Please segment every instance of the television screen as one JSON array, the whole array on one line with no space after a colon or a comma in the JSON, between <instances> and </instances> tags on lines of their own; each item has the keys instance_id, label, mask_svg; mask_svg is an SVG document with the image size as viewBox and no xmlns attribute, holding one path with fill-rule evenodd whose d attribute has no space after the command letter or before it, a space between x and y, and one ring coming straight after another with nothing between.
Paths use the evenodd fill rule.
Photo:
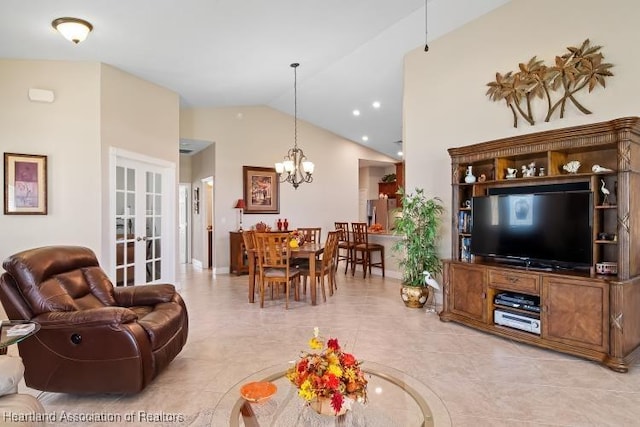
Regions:
<instances>
[{"instance_id":1,"label":"television screen","mask_svg":"<svg viewBox=\"0 0 640 427\"><path fill-rule=\"evenodd\" d=\"M472 201L472 222L471 253L475 255L521 259L542 264L549 267L583 267L592 265L592 192L551 192L549 193L497 195L474 197Z\"/></svg>"}]
</instances>

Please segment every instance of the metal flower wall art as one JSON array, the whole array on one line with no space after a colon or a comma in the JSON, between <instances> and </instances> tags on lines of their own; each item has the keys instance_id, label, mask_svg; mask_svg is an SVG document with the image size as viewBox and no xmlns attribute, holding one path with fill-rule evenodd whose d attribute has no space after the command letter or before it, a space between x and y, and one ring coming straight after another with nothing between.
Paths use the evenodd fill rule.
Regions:
<instances>
[{"instance_id":1,"label":"metal flower wall art","mask_svg":"<svg viewBox=\"0 0 640 427\"><path fill-rule=\"evenodd\" d=\"M513 114L513 125L517 128L519 116L531 125L535 125L534 110L531 103L537 98L546 104L547 110L544 121L548 122L554 114L559 111L559 117L563 118L568 103L572 104L581 112L585 114L592 114L575 97L576 93L586 88L590 94L599 85L605 88L605 78L613 75L610 70L613 64L603 62L604 56L600 51L602 46L592 46L587 38L580 47L567 47L568 52L561 56L556 56L554 66L548 66L534 56L529 62L519 64L519 71L515 72L510 71L505 74L496 73L496 80L488 83L489 88L486 94L492 101L504 101Z\"/></svg>"}]
</instances>

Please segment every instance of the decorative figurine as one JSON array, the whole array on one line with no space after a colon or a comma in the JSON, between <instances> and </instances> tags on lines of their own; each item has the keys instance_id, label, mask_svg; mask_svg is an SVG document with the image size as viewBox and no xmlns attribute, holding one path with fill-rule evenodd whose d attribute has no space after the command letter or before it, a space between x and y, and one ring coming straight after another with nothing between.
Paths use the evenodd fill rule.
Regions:
<instances>
[{"instance_id":1,"label":"decorative figurine","mask_svg":"<svg viewBox=\"0 0 640 427\"><path fill-rule=\"evenodd\" d=\"M602 185L600 190L604 196L602 201L602 205L607 205L609 204L608 199L610 192L605 186L605 182L602 178L601 181Z\"/></svg>"},{"instance_id":2,"label":"decorative figurine","mask_svg":"<svg viewBox=\"0 0 640 427\"><path fill-rule=\"evenodd\" d=\"M544 167L540 167L538 176L545 176L545 169Z\"/></svg>"},{"instance_id":3,"label":"decorative figurine","mask_svg":"<svg viewBox=\"0 0 640 427\"><path fill-rule=\"evenodd\" d=\"M613 172L613 170L608 168L606 168L596 164L595 163L592 167L592 171L595 173L602 173Z\"/></svg>"},{"instance_id":4,"label":"decorative figurine","mask_svg":"<svg viewBox=\"0 0 640 427\"><path fill-rule=\"evenodd\" d=\"M566 171L573 174L577 173L578 170L581 165L580 161L574 160L573 160L564 165L563 168Z\"/></svg>"},{"instance_id":5,"label":"decorative figurine","mask_svg":"<svg viewBox=\"0 0 640 427\"><path fill-rule=\"evenodd\" d=\"M513 168L507 168L507 173L506 177L507 179L511 179L516 178L517 169Z\"/></svg>"},{"instance_id":6,"label":"decorative figurine","mask_svg":"<svg viewBox=\"0 0 640 427\"><path fill-rule=\"evenodd\" d=\"M476 182L476 178L473 174L471 165L469 165L465 174L465 179L464 179L466 183L474 183Z\"/></svg>"}]
</instances>

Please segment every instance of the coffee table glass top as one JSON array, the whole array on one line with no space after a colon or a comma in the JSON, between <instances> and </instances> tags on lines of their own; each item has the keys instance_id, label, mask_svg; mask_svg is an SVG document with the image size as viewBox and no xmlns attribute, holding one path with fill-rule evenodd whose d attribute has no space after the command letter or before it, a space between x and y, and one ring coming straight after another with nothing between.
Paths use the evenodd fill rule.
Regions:
<instances>
[{"instance_id":1,"label":"coffee table glass top","mask_svg":"<svg viewBox=\"0 0 640 427\"><path fill-rule=\"evenodd\" d=\"M362 366L368 377L368 403L354 402L351 410L342 416L336 417L316 414L297 394L297 390L285 377L288 365L275 366L256 373L235 386L223 397L216 411L219 417L224 407L232 406L227 423L231 426L308 426L376 426L386 427L437 426L439 427L451 425L450 417L441 400L424 384L393 368L371 362L365 362ZM268 400L258 403L249 402L241 397L239 391L243 384L251 381L272 381L277 387L277 392Z\"/></svg>"},{"instance_id":2,"label":"coffee table glass top","mask_svg":"<svg viewBox=\"0 0 640 427\"><path fill-rule=\"evenodd\" d=\"M0 349L7 347L10 345L17 343L33 335L38 332L40 328L40 324L36 322L17 320L2 320L0 326L1 330L0 337ZM25 332L18 335L10 335L9 330L16 326L30 326L33 325L33 329L30 328Z\"/></svg>"}]
</instances>

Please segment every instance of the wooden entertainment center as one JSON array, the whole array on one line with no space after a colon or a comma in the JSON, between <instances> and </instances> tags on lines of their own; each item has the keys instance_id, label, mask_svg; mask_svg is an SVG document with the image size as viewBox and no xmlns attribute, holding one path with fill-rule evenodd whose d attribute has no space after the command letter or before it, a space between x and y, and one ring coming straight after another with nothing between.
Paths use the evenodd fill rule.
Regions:
<instances>
[{"instance_id":1,"label":"wooden entertainment center","mask_svg":"<svg viewBox=\"0 0 640 427\"><path fill-rule=\"evenodd\" d=\"M627 117L610 121L511 137L448 150L452 160L452 259L444 261L443 282L443 310L440 314L441 321L452 321L507 338L600 362L617 372L626 372L640 351L640 194L634 192L640 191L640 117ZM495 261L490 257L472 256L468 249L472 236L470 199L475 196L487 195L490 189L578 183L593 192L592 264L590 271L540 270L513 267ZM494 310L503 308L496 302L496 296L502 293L516 293L539 301L538 313L518 308L508 308L509 312L539 319L539 334L494 323ZM597 274L596 263L617 263L617 275ZM476 178L484 175L485 180L467 184L464 176L470 165ZM582 163L577 173L569 173L562 167L573 159ZM521 166L535 164L536 176L521 177ZM601 189L602 179L610 191L606 204ZM518 169L517 178L507 178L507 168ZM595 164L607 169L597 173L591 169ZM544 176L539 175L540 168L544 168Z\"/></svg>"}]
</instances>

